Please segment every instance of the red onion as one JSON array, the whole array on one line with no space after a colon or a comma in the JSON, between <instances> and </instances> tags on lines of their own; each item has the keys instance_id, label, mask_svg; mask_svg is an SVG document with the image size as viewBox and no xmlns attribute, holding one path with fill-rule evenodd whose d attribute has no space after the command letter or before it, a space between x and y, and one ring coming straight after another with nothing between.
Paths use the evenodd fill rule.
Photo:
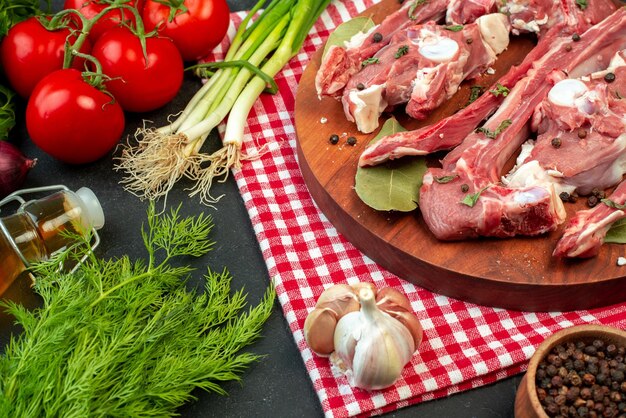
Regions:
<instances>
[{"instance_id":1,"label":"red onion","mask_svg":"<svg viewBox=\"0 0 626 418\"><path fill-rule=\"evenodd\" d=\"M36 164L36 159L29 159L15 146L8 142L0 140L0 198L5 196L18 189L23 183L28 172Z\"/></svg>"}]
</instances>

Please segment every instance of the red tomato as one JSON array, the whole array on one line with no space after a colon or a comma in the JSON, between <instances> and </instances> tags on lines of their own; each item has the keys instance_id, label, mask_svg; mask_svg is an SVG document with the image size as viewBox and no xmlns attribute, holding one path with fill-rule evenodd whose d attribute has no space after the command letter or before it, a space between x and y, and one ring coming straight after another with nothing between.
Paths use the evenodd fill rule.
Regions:
<instances>
[{"instance_id":1,"label":"red tomato","mask_svg":"<svg viewBox=\"0 0 626 418\"><path fill-rule=\"evenodd\" d=\"M94 42L104 33L111 28L120 26L121 21L133 26L135 23L135 14L126 8L119 8L107 12L92 28L89 34L89 39ZM85 18L90 19L94 17L110 4L101 3L97 0L65 0L64 9L77 9ZM137 10L140 11L142 6L142 1L131 1L123 4L130 6L137 6ZM73 16L77 23L81 21L76 16Z\"/></svg>"},{"instance_id":2,"label":"red tomato","mask_svg":"<svg viewBox=\"0 0 626 418\"><path fill-rule=\"evenodd\" d=\"M80 71L73 69L62 69L49 74L36 86L28 102L26 112L26 127L33 142L42 150L61 161L73 164L80 164L92 162L104 156L117 144L124 130L124 117L123 110L110 96L85 82Z\"/></svg>"},{"instance_id":3,"label":"red tomato","mask_svg":"<svg viewBox=\"0 0 626 418\"><path fill-rule=\"evenodd\" d=\"M169 38L151 37L146 39L147 64L143 53L140 41L128 28L120 27L109 30L101 36L92 49L92 54L101 63L103 73L112 78L107 84L107 89L116 99L125 111L144 112L156 109L171 101L177 94L182 84L184 68L182 59L176 47Z\"/></svg>"},{"instance_id":4,"label":"red tomato","mask_svg":"<svg viewBox=\"0 0 626 418\"><path fill-rule=\"evenodd\" d=\"M46 75L63 67L64 47L68 35L71 42L75 41L76 36L70 34L70 29L64 29L49 31L34 16L15 25L9 30L0 47L0 53L3 67L9 82L15 91L26 99L31 93L36 84ZM82 53L89 53L91 49L91 43L87 40L81 49ZM82 68L84 61L79 59L75 59L72 66L76 68Z\"/></svg>"},{"instance_id":5,"label":"red tomato","mask_svg":"<svg viewBox=\"0 0 626 418\"><path fill-rule=\"evenodd\" d=\"M226 0L171 0L171 4L179 10L182 4L188 10L184 12L179 12L172 21L169 21L170 7L156 0L146 0L143 11L142 16L146 31L150 31L156 28L161 35L169 37L174 41L185 61L190 61L202 58L212 51L224 38L230 22L230 12Z\"/></svg>"}]
</instances>

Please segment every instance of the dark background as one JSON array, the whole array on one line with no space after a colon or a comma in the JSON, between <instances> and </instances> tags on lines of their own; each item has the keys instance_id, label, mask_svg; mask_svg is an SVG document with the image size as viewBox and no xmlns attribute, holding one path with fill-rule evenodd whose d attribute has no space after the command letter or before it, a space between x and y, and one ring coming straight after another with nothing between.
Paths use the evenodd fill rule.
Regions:
<instances>
[{"instance_id":1,"label":"dark background","mask_svg":"<svg viewBox=\"0 0 626 418\"><path fill-rule=\"evenodd\" d=\"M244 373L241 382L230 382L223 385L229 395L225 396L197 391L197 401L189 403L179 411L182 417L323 417L322 409L278 302L276 302L274 311L264 328L262 338L249 349L254 352L266 356ZM25 103L19 103L19 120L11 138L27 156L38 159L37 165L29 174L24 187L36 187L62 183L74 191L83 186L91 187L101 201L107 222L99 233L102 241L96 252L100 257L109 258L127 254L133 259L145 257L139 229L145 218L147 203L124 191L118 183L122 176L114 171L111 155L90 165L72 166L56 161L36 148L29 139L23 121ZM207 265L218 271L225 267L233 274L232 290L244 288L252 305L258 303L269 283L269 277L248 216L234 181L231 176L225 183L215 184L214 195L225 194L215 209L202 206L197 198L189 198L184 190L189 184L179 183L168 197L168 207L182 204L181 215L210 214L216 223L211 236L216 242L213 252L194 263L198 270L195 280L199 280ZM515 392L522 376L515 376L492 385L388 413L388 417L405 417L412 416L458 418L475 417L512 417ZM144 119L155 122L155 126L163 125L167 116L180 111L201 85L199 80L187 74L183 87L174 101L158 111L145 114L127 114L127 123L124 138L131 137ZM249 10L255 2L251 0L227 0L232 11ZM219 141L215 131L205 145L206 151L219 148ZM53 2L56 11L62 7L63 0Z\"/></svg>"}]
</instances>

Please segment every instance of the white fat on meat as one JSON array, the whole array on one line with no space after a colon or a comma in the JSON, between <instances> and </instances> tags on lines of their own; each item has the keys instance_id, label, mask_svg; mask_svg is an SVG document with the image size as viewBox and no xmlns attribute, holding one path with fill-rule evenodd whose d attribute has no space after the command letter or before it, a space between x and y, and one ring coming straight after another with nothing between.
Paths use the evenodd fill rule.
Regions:
<instances>
[{"instance_id":1,"label":"white fat on meat","mask_svg":"<svg viewBox=\"0 0 626 418\"><path fill-rule=\"evenodd\" d=\"M542 168L537 160L532 160L522 164L509 173L502 181L507 187L514 188L524 188L534 186L538 186L547 189L552 189L558 195L563 192L573 193L577 187L562 181L563 174L556 170L549 170Z\"/></svg>"},{"instance_id":2,"label":"white fat on meat","mask_svg":"<svg viewBox=\"0 0 626 418\"><path fill-rule=\"evenodd\" d=\"M494 52L493 59L507 48L509 44L509 39L510 25L506 15L499 13L495 13L482 16L476 20L483 40L486 45Z\"/></svg>"},{"instance_id":3,"label":"white fat on meat","mask_svg":"<svg viewBox=\"0 0 626 418\"><path fill-rule=\"evenodd\" d=\"M372 133L378 126L378 118L387 106L387 102L383 99L383 94L385 90L385 84L374 85L362 90L352 90L349 95L350 100L354 106L352 110L352 115L360 131L364 133Z\"/></svg>"},{"instance_id":4,"label":"white fat on meat","mask_svg":"<svg viewBox=\"0 0 626 418\"><path fill-rule=\"evenodd\" d=\"M344 45L345 49L358 48L362 45L369 36L371 34L380 26L376 25L369 30L365 32L361 31L352 36L349 40L344 41Z\"/></svg>"},{"instance_id":5,"label":"white fat on meat","mask_svg":"<svg viewBox=\"0 0 626 418\"><path fill-rule=\"evenodd\" d=\"M414 79L413 84L412 96L420 98L426 101L431 85L432 81L437 73L440 69L442 65L440 65L433 67L428 67L419 69L416 71L416 75Z\"/></svg>"},{"instance_id":6,"label":"white fat on meat","mask_svg":"<svg viewBox=\"0 0 626 418\"><path fill-rule=\"evenodd\" d=\"M512 23L512 29L513 34L518 35L522 32L526 32L539 33L541 30L541 26L545 25L548 21L548 16L546 16L542 19L538 20L532 20L528 22L521 19L514 19Z\"/></svg>"}]
</instances>

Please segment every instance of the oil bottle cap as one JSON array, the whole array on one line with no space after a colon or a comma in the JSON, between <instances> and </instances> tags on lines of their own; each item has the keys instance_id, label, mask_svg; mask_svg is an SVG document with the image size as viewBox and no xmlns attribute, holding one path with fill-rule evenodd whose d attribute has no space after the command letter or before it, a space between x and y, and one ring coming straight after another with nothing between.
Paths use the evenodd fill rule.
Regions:
<instances>
[{"instance_id":1,"label":"oil bottle cap","mask_svg":"<svg viewBox=\"0 0 626 418\"><path fill-rule=\"evenodd\" d=\"M104 214L100 202L92 190L86 187L82 187L75 192L82 202L86 213L87 223L97 230L101 229L104 226L105 220Z\"/></svg>"}]
</instances>

